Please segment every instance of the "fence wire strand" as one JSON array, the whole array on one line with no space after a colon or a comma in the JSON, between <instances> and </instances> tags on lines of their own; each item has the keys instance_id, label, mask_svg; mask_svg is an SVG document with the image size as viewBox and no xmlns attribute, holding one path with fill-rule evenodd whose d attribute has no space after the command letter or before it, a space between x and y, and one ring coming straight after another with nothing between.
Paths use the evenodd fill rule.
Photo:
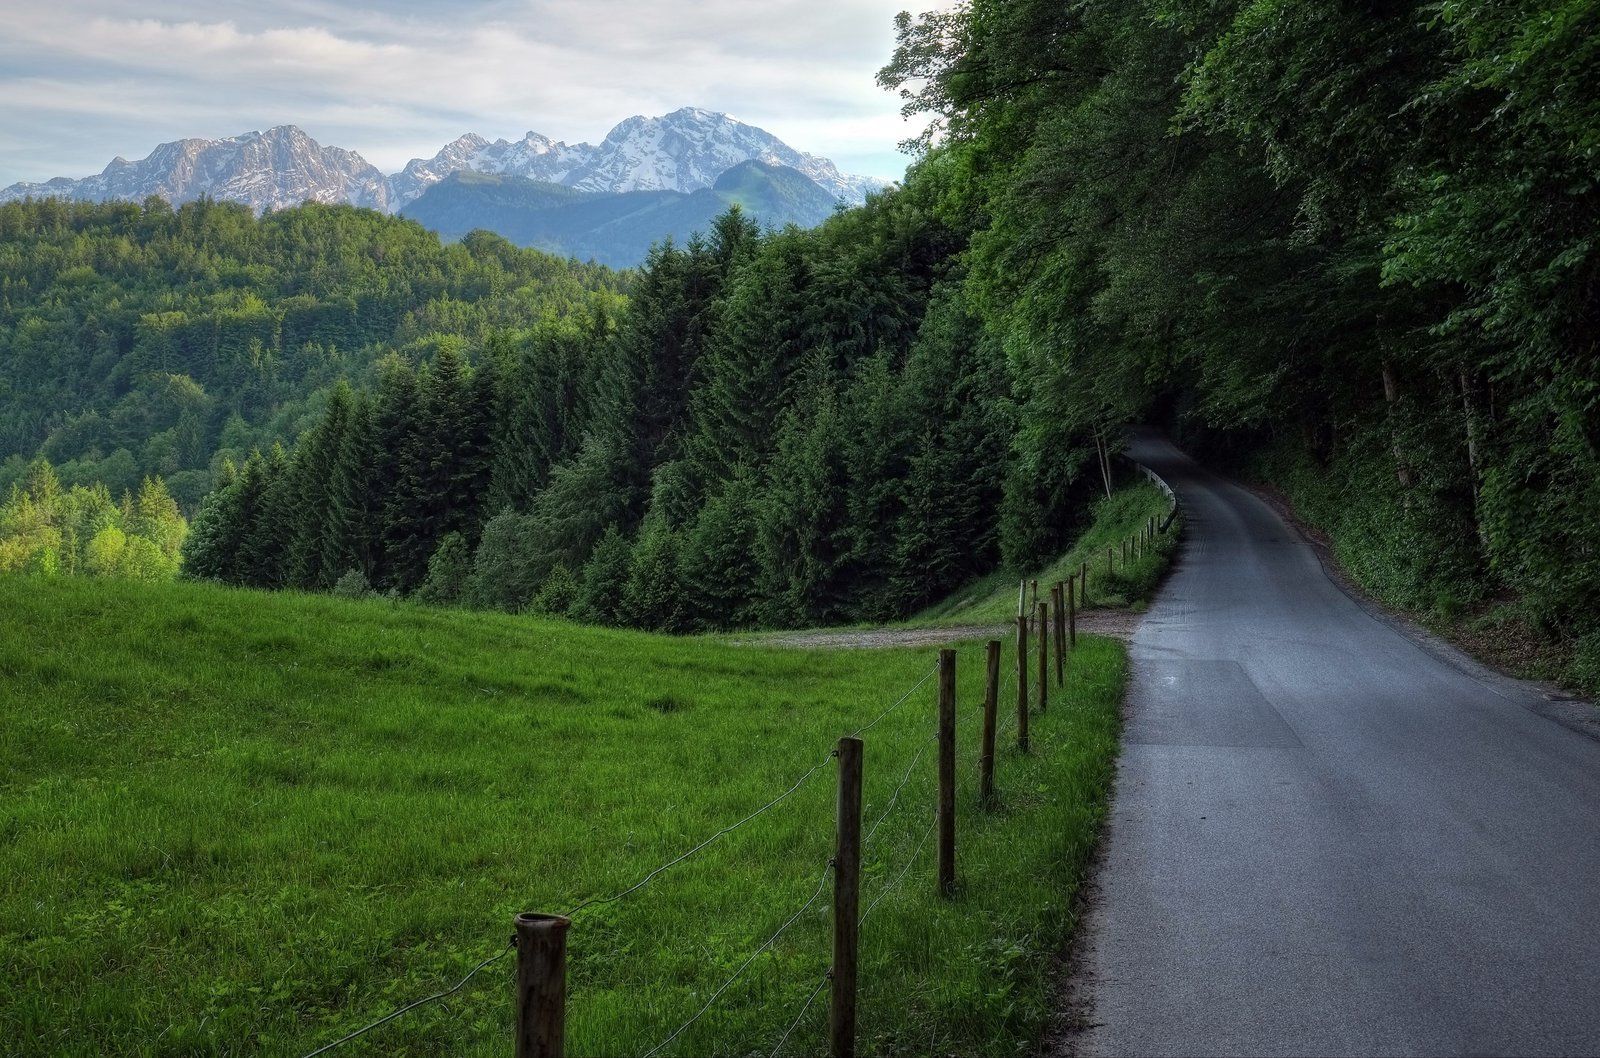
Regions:
<instances>
[{"instance_id":1,"label":"fence wire strand","mask_svg":"<svg viewBox=\"0 0 1600 1058\"><path fill-rule=\"evenodd\" d=\"M741 964L734 972L711 996L699 1010L668 1037L645 1054L644 1058L652 1058L675 1040L699 1019L763 952L767 950L813 905L823 892L830 874L834 868L836 862L830 857L822 871L811 897Z\"/></svg>"},{"instance_id":2,"label":"fence wire strand","mask_svg":"<svg viewBox=\"0 0 1600 1058\"><path fill-rule=\"evenodd\" d=\"M735 831L770 810L795 793L818 771L827 765L837 754L837 750L830 750L824 759L807 771L787 790L737 822L723 828L691 849L650 872L635 884L608 897L592 898L581 903L565 914L570 918L586 908L617 901L641 889L667 870L687 860L724 836Z\"/></svg>"},{"instance_id":3,"label":"fence wire strand","mask_svg":"<svg viewBox=\"0 0 1600 1058\"><path fill-rule=\"evenodd\" d=\"M410 1011L435 1001L443 999L459 991L482 969L502 959L515 948L515 937L497 953L481 962L476 966L452 988L414 1001L369 1024L315 1050L308 1053L304 1058L315 1058L365 1034L393 1020Z\"/></svg>"},{"instance_id":4,"label":"fence wire strand","mask_svg":"<svg viewBox=\"0 0 1600 1058\"><path fill-rule=\"evenodd\" d=\"M937 823L937 814L934 820L930 822L916 848L895 880L883 887L861 915L857 924L859 930L875 908L890 892L899 887L911 869L920 858L922 852Z\"/></svg>"},{"instance_id":5,"label":"fence wire strand","mask_svg":"<svg viewBox=\"0 0 1600 1058\"><path fill-rule=\"evenodd\" d=\"M803 1019L816 997L827 983L832 979L833 972L831 966L820 978L796 1016L773 1049L769 1054L768 1058L777 1058L787 1041Z\"/></svg>"},{"instance_id":6,"label":"fence wire strand","mask_svg":"<svg viewBox=\"0 0 1600 1058\"><path fill-rule=\"evenodd\" d=\"M927 749L939 737L936 730L932 735L923 740L900 782L891 795L884 810L870 828L862 842L863 849L869 846L878 829L893 810L900 794L909 782L914 771Z\"/></svg>"},{"instance_id":7,"label":"fence wire strand","mask_svg":"<svg viewBox=\"0 0 1600 1058\"><path fill-rule=\"evenodd\" d=\"M898 700L886 709L871 721L852 732L849 737L857 737L869 730L892 713L898 709L938 671L938 666L936 663L919 681Z\"/></svg>"}]
</instances>

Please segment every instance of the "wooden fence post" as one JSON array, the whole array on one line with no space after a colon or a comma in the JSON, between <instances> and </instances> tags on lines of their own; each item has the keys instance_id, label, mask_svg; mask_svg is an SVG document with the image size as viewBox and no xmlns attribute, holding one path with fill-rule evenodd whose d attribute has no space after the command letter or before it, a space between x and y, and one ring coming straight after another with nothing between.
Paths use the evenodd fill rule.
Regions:
<instances>
[{"instance_id":1,"label":"wooden fence post","mask_svg":"<svg viewBox=\"0 0 1600 1058\"><path fill-rule=\"evenodd\" d=\"M940 895L947 898L953 895L955 886L955 794L956 772L955 722L956 714L956 650L941 649L939 655L938 741L939 745L938 777L939 781L938 806L938 886Z\"/></svg>"},{"instance_id":2,"label":"wooden fence post","mask_svg":"<svg viewBox=\"0 0 1600 1058\"><path fill-rule=\"evenodd\" d=\"M1066 639L1065 634L1065 589L1063 584L1058 582L1052 591L1054 645L1056 684L1059 689L1064 687Z\"/></svg>"},{"instance_id":3,"label":"wooden fence post","mask_svg":"<svg viewBox=\"0 0 1600 1058\"><path fill-rule=\"evenodd\" d=\"M834 878L833 928L830 1003L830 1058L853 1058L855 1051L859 912L859 887L862 799L863 742L859 738L843 737L837 746L839 767Z\"/></svg>"},{"instance_id":4,"label":"wooden fence post","mask_svg":"<svg viewBox=\"0 0 1600 1058\"><path fill-rule=\"evenodd\" d=\"M1066 594L1068 625L1068 646L1075 648L1076 644L1076 606L1074 578L1069 578L1066 583Z\"/></svg>"},{"instance_id":5,"label":"wooden fence post","mask_svg":"<svg viewBox=\"0 0 1600 1058\"><path fill-rule=\"evenodd\" d=\"M515 1058L563 1058L566 979L566 935L572 921L565 916L522 912L514 920L517 953Z\"/></svg>"},{"instance_id":6,"label":"wooden fence post","mask_svg":"<svg viewBox=\"0 0 1600 1058\"><path fill-rule=\"evenodd\" d=\"M1049 607L1048 603L1039 603L1037 609L1038 638L1037 645L1037 699L1040 712L1044 712L1047 706L1048 686L1048 647Z\"/></svg>"},{"instance_id":7,"label":"wooden fence post","mask_svg":"<svg viewBox=\"0 0 1600 1058\"><path fill-rule=\"evenodd\" d=\"M1087 609L1089 605L1088 578L1089 573L1087 561L1083 560L1080 570L1081 586L1080 604L1083 609Z\"/></svg>"},{"instance_id":8,"label":"wooden fence post","mask_svg":"<svg viewBox=\"0 0 1600 1058\"><path fill-rule=\"evenodd\" d=\"M982 739L979 762L980 768L980 798L985 807L992 807L994 799L993 788L994 755L997 720L997 709L1002 643L998 640L991 640L986 643L986 688L983 710Z\"/></svg>"},{"instance_id":9,"label":"wooden fence post","mask_svg":"<svg viewBox=\"0 0 1600 1058\"><path fill-rule=\"evenodd\" d=\"M1023 752L1027 752L1029 748L1028 727L1028 671L1029 667L1028 638L1028 620L1026 616L1019 615L1017 619L1017 697L1016 701L1018 730L1017 735L1019 749Z\"/></svg>"}]
</instances>

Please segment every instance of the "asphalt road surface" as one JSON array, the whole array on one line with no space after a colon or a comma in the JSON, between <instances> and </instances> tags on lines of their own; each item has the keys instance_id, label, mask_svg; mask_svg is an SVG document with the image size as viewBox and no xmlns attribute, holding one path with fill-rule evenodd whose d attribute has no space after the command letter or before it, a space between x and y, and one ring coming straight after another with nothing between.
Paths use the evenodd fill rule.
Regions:
<instances>
[{"instance_id":1,"label":"asphalt road surface","mask_svg":"<svg viewBox=\"0 0 1600 1058\"><path fill-rule=\"evenodd\" d=\"M1075 974L1072 1000L1081 1028L1056 1041L1068 1053L1150 1055L1600 1054L1600 742L1582 730L1592 708L1551 702L1536 686L1498 677L1450 650L1428 645L1360 606L1326 575L1313 548L1260 499L1197 466L1162 439L1144 434L1130 453L1169 481L1186 509L1189 536L1176 570L1131 642L1133 670L1124 747L1102 867Z\"/></svg>"}]
</instances>

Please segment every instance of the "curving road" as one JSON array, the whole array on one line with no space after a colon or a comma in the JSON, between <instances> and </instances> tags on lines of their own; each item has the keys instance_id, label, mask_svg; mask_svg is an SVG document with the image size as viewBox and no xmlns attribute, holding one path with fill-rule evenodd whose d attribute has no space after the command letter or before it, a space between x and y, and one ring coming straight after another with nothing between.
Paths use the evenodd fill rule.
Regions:
<instances>
[{"instance_id":1,"label":"curving road","mask_svg":"<svg viewBox=\"0 0 1600 1058\"><path fill-rule=\"evenodd\" d=\"M1427 644L1364 610L1327 577L1312 547L1256 496L1207 472L1155 435L1139 435L1129 453L1167 478L1186 508L1188 539L1176 570L1132 640L1133 671L1123 752L1098 887L1080 947L1071 998L1078 1027L1056 1043L1064 1051L1089 1054L1182 1055L1596 1054L1600 1052L1600 742L1582 729L1594 719L1590 706L1551 701L1531 685L1498 677L1449 649Z\"/></svg>"}]
</instances>

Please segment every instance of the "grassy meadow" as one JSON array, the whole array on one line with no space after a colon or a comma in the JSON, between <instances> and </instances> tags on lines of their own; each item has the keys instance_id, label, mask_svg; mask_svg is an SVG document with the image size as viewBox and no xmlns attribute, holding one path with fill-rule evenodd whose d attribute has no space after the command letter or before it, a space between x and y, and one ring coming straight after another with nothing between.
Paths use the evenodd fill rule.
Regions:
<instances>
[{"instance_id":1,"label":"grassy meadow","mask_svg":"<svg viewBox=\"0 0 1600 1058\"><path fill-rule=\"evenodd\" d=\"M1070 927L1072 895L1093 843L1113 767L1124 658L1118 643L1087 637L1071 661L1068 687L1032 725L1033 753L1019 756L1002 722L997 811L980 812L975 793L982 644L960 647L958 893L950 902L933 896L932 800L933 650L830 652L743 647L514 617L211 587L0 577L0 1053L8 1055L301 1055L413 999L447 986L505 945L515 912L561 911L620 889L786 790L835 744L907 694L904 703L866 732L866 825L875 830L864 852L860 1040L864 1054L1030 1052L1047 1009L1045 973ZM836 772L828 762L785 801L629 897L579 911L569 937L568 1053L580 1055L644 1054L668 1038L761 943L820 890L831 850ZM664 1054L771 1054L828 966L827 891ZM337 1054L502 1056L511 1048L511 958L484 969L467 987L342 1047ZM826 1046L825 993L799 1019L782 1053L812 1054Z\"/></svg>"}]
</instances>

